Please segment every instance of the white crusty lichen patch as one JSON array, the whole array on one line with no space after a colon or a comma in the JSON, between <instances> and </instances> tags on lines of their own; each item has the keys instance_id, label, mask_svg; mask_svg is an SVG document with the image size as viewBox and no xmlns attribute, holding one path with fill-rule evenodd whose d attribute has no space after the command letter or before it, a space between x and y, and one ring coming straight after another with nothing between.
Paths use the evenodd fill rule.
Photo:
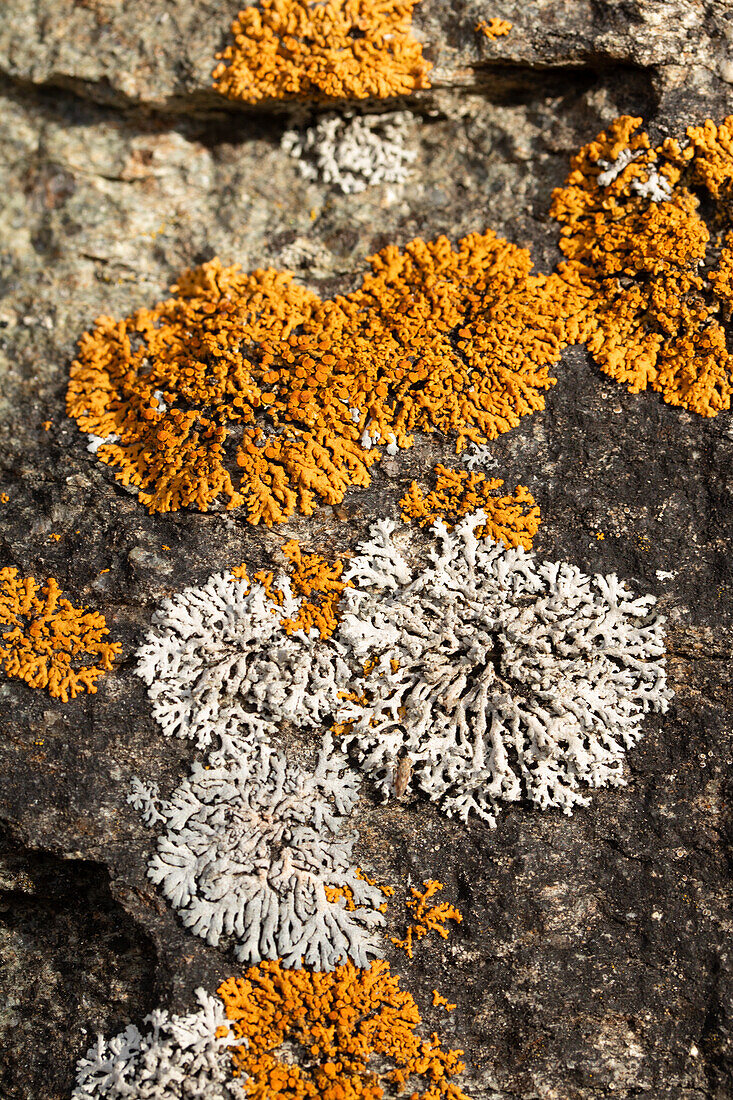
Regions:
<instances>
[{"instance_id":1,"label":"white crusty lichen patch","mask_svg":"<svg viewBox=\"0 0 733 1100\"><path fill-rule=\"evenodd\" d=\"M196 993L200 1008L188 1015L171 1015L165 1010L156 1010L144 1019L145 1031L131 1025L108 1041L99 1035L97 1042L77 1064L76 1086L71 1100L175 1100L244 1100L245 1090L233 1077L229 1049L237 1040L232 1035L222 1002L199 989Z\"/></svg>"},{"instance_id":2,"label":"white crusty lichen patch","mask_svg":"<svg viewBox=\"0 0 733 1100\"><path fill-rule=\"evenodd\" d=\"M355 587L347 589L339 639L367 669L352 698L343 702L337 718L348 725L343 738L387 797L392 791L398 761L411 763L411 787L422 791L449 813L465 820L472 812L493 826L500 804L526 798L542 808L557 807L568 813L588 800L582 788L624 784L624 754L640 737L645 713L666 710L670 696L665 676L663 618L655 613L652 595L635 597L617 575L587 575L573 565L540 560L534 554L477 539L472 532L486 518L480 512L466 518L450 533L441 521L433 527L435 542L416 564L410 566L394 541L394 524L386 519L375 525L345 575Z\"/></svg>"},{"instance_id":3,"label":"white crusty lichen patch","mask_svg":"<svg viewBox=\"0 0 733 1100\"><path fill-rule=\"evenodd\" d=\"M410 168L418 154L410 146L410 137L415 125L415 117L406 111L372 115L327 113L308 128L296 128L285 131L281 141L282 148L297 161L300 173L306 178L332 184L347 194L361 192L369 186L382 183L403 184L410 178Z\"/></svg>"},{"instance_id":4,"label":"white crusty lichen patch","mask_svg":"<svg viewBox=\"0 0 733 1100\"><path fill-rule=\"evenodd\" d=\"M358 777L327 736L313 772L288 762L282 753L262 744L236 755L214 754L207 766L197 765L168 801L160 801L155 808L166 827L147 871L179 914L185 926L214 946L224 937L232 937L237 959L248 964L279 958L286 967L308 966L323 972L349 960L362 967L382 951L376 930L383 924L381 892L358 876L350 862L356 833L343 831L343 816L352 810L358 798ZM129 799L151 817L148 806L153 792L134 789Z\"/></svg>"},{"instance_id":5,"label":"white crusty lichen patch","mask_svg":"<svg viewBox=\"0 0 733 1100\"><path fill-rule=\"evenodd\" d=\"M199 747L227 748L237 744L270 740L275 724L287 719L306 727L318 726L331 713L350 671L334 653L319 646L317 638L298 632L288 637L280 620L297 616L301 601L292 595L287 576L281 575L275 583L282 595L282 603L276 603L261 584L232 579L232 574L225 572L212 576L204 585L187 589L163 602L152 618L152 627L137 654L137 672L147 685L153 715L165 735L193 738Z\"/></svg>"}]
</instances>

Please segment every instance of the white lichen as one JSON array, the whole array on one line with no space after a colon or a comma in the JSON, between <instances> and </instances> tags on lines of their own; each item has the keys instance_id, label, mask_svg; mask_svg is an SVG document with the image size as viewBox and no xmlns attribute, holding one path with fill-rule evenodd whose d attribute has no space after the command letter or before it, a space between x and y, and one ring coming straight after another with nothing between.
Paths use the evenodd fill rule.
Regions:
<instances>
[{"instance_id":1,"label":"white lichen","mask_svg":"<svg viewBox=\"0 0 733 1100\"><path fill-rule=\"evenodd\" d=\"M197 764L171 798L157 807L167 826L147 871L179 914L185 926L213 946L230 936L238 961L249 964L278 957L287 968L305 965L323 972L349 960L362 967L381 950L376 930L383 922L381 892L358 876L350 861L356 834L342 831L343 818L357 802L359 779L327 736L312 773L288 762L282 753L263 745L232 758L220 753L207 767Z\"/></svg>"},{"instance_id":2,"label":"white lichen","mask_svg":"<svg viewBox=\"0 0 733 1100\"><path fill-rule=\"evenodd\" d=\"M475 538L474 530L486 517L480 511L459 523L451 534L441 521L432 527L438 544L411 567L394 542L392 521L381 521L358 551L345 575L356 587L346 589L339 638L368 671L355 686L357 698L343 701L337 718L349 724L343 740L356 751L360 764L389 797L398 760L408 759L411 766L410 787L421 790L449 814L465 819L473 812L493 826L499 805L525 798L543 808L557 807L569 814L575 805L588 803L580 788L623 784L624 752L640 738L643 715L652 710L665 711L670 695L665 679L663 617L653 614L653 596L635 597L615 575L586 575L571 564L542 561L530 553Z\"/></svg>"},{"instance_id":3,"label":"white lichen","mask_svg":"<svg viewBox=\"0 0 733 1100\"><path fill-rule=\"evenodd\" d=\"M197 1100L244 1100L245 1090L233 1076L229 1048L238 1041L230 1030L222 1001L200 989L195 992L200 1008L187 1015L171 1015L165 1010L155 1010L143 1020L148 1027L142 1032L133 1024L107 1041L99 1034L97 1042L77 1064L76 1086L71 1100Z\"/></svg>"},{"instance_id":4,"label":"white lichen","mask_svg":"<svg viewBox=\"0 0 733 1100\"><path fill-rule=\"evenodd\" d=\"M472 443L461 454L461 461L467 466L470 471L478 470L489 470L498 466L498 461L493 452L491 446Z\"/></svg>"},{"instance_id":5,"label":"white lichen","mask_svg":"<svg viewBox=\"0 0 733 1100\"><path fill-rule=\"evenodd\" d=\"M410 178L410 168L418 154L408 146L415 119L409 112L392 112L384 114L363 115L350 112L345 114L327 113L308 128L296 128L285 131L281 143L283 150L296 159L301 175L310 180L318 179L335 186L347 194L360 192L375 184L388 183L403 184Z\"/></svg>"},{"instance_id":6,"label":"white lichen","mask_svg":"<svg viewBox=\"0 0 733 1100\"><path fill-rule=\"evenodd\" d=\"M629 188L632 193L656 203L667 201L672 197L672 187L668 179L660 173L653 164L646 164L645 169L647 176L646 180L641 180L638 176L634 176L629 182ZM604 188L613 183L632 162L645 155L646 150L638 150L634 152L625 147L612 163L600 158L597 163L603 170L597 177L596 181L598 186Z\"/></svg>"},{"instance_id":7,"label":"white lichen","mask_svg":"<svg viewBox=\"0 0 733 1100\"><path fill-rule=\"evenodd\" d=\"M629 164L643 155L644 151L640 150L633 152L628 148L624 147L612 163L600 157L597 163L603 170L597 177L597 182L598 186L603 188L607 187L616 180Z\"/></svg>"},{"instance_id":8,"label":"white lichen","mask_svg":"<svg viewBox=\"0 0 733 1100\"><path fill-rule=\"evenodd\" d=\"M158 783L141 780L139 777L133 777L130 792L127 797L127 801L142 817L145 824L150 827L157 823L165 820L157 808L160 797Z\"/></svg>"},{"instance_id":9,"label":"white lichen","mask_svg":"<svg viewBox=\"0 0 733 1100\"><path fill-rule=\"evenodd\" d=\"M646 198L655 203L665 202L671 199L673 191L670 181L650 165L647 169L647 180L643 181L636 177L631 181L631 190L640 197Z\"/></svg>"},{"instance_id":10,"label":"white lichen","mask_svg":"<svg viewBox=\"0 0 733 1100\"><path fill-rule=\"evenodd\" d=\"M146 683L154 717L165 735L192 738L201 747L231 748L236 744L270 740L276 724L286 719L306 727L317 727L333 710L349 672L332 646L329 651L318 645L318 632L286 634L280 620L297 616L301 601L292 595L288 579L282 574L274 583L282 595L282 604L275 603L260 583L249 585L225 572L213 576L202 586L189 588L165 601L152 617L152 627L138 653L137 673Z\"/></svg>"},{"instance_id":11,"label":"white lichen","mask_svg":"<svg viewBox=\"0 0 733 1100\"><path fill-rule=\"evenodd\" d=\"M102 437L91 433L87 433L88 444L87 445L87 450L89 453L96 454L100 447L113 443L119 442L119 435L112 433L106 437Z\"/></svg>"}]
</instances>

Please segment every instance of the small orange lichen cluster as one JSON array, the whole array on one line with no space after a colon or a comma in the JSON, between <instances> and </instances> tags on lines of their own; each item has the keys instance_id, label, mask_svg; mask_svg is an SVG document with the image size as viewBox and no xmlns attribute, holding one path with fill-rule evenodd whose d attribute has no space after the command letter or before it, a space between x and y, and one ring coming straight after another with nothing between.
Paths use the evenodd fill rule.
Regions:
<instances>
[{"instance_id":1,"label":"small orange lichen cluster","mask_svg":"<svg viewBox=\"0 0 733 1100\"><path fill-rule=\"evenodd\" d=\"M348 963L327 974L283 969L279 961L265 962L247 971L242 978L229 978L217 989L236 1034L246 1041L232 1050L233 1060L247 1094L262 1100L285 1098L292 1100L380 1100L388 1089L392 1095L410 1090L411 1100L466 1100L464 1092L449 1079L462 1071L461 1050L443 1050L435 1034L427 1041L415 1033L421 1017L411 994L399 988L399 977L391 975L388 963L378 959L363 971ZM284 1044L300 1046L298 1062L277 1056ZM384 1069L385 1059L394 1066ZM422 1079L419 1090L415 1078Z\"/></svg>"},{"instance_id":2,"label":"small orange lichen cluster","mask_svg":"<svg viewBox=\"0 0 733 1100\"><path fill-rule=\"evenodd\" d=\"M560 246L568 260L559 270L570 285L590 291L587 347L603 371L636 393L649 388L659 391L667 402L710 417L731 406L731 361L724 329L716 317L721 305L730 309L731 241L725 242L719 270L707 276L703 267L711 235L700 213L700 202L690 187L703 187L714 201L728 194L733 176L733 120L689 128L686 148L670 138L654 149L638 118L623 116L572 160L572 170L565 186L554 193L551 213L562 225Z\"/></svg>"},{"instance_id":3,"label":"small orange lichen cluster","mask_svg":"<svg viewBox=\"0 0 733 1100\"><path fill-rule=\"evenodd\" d=\"M496 17L487 20L479 20L475 27L476 31L482 33L488 40L492 41L509 33L514 25L510 22Z\"/></svg>"},{"instance_id":4,"label":"small orange lichen cluster","mask_svg":"<svg viewBox=\"0 0 733 1100\"><path fill-rule=\"evenodd\" d=\"M405 950L408 958L413 959L413 937L418 941L431 931L436 931L442 938L446 939L450 930L444 926L447 920L462 921L462 916L456 907L446 901L429 907L428 902L435 894L444 889L444 884L434 880L427 880L422 883L425 888L422 892L415 888L411 888L412 897L406 900L406 905L412 912L413 919L407 930L403 940L392 937L392 943Z\"/></svg>"},{"instance_id":5,"label":"small orange lichen cluster","mask_svg":"<svg viewBox=\"0 0 733 1100\"><path fill-rule=\"evenodd\" d=\"M16 568L0 568L0 660L7 675L24 680L30 687L47 689L50 695L65 702L83 692L96 693L96 680L112 667L114 657L120 652L120 644L103 641L109 632L102 614L77 609L66 599L61 598L61 589L52 577L42 586L32 577L20 577ZM96 664L83 664L85 658L92 659Z\"/></svg>"},{"instance_id":6,"label":"small orange lichen cluster","mask_svg":"<svg viewBox=\"0 0 733 1100\"><path fill-rule=\"evenodd\" d=\"M456 1003L450 1002L435 988L433 991L433 999L432 1003L434 1007L441 1007L445 1008L446 1012L451 1012L457 1007Z\"/></svg>"},{"instance_id":7,"label":"small orange lichen cluster","mask_svg":"<svg viewBox=\"0 0 733 1100\"><path fill-rule=\"evenodd\" d=\"M303 554L299 542L293 538L283 545L282 549L292 566L288 574L294 596L308 597L302 603L295 618L284 618L279 621L288 635L302 629L307 632L313 628L317 629L321 637L327 638L332 635L338 623L338 604L345 588L351 586L349 582L340 580L344 565L341 559L329 562L318 554ZM279 605L283 602L283 592L274 586L274 571L261 570L253 575L253 579L263 585L269 598ZM249 582L249 576L246 564L242 564L231 569L232 578Z\"/></svg>"},{"instance_id":8,"label":"small orange lichen cluster","mask_svg":"<svg viewBox=\"0 0 733 1100\"><path fill-rule=\"evenodd\" d=\"M316 100L382 98L408 94L430 86L427 76L431 66L423 57L421 44L411 34L412 15L417 0L262 0L240 12L231 29L235 41L216 56L220 61L213 73L215 90L230 99L252 103L268 99L312 98Z\"/></svg>"},{"instance_id":9,"label":"small orange lichen cluster","mask_svg":"<svg viewBox=\"0 0 733 1100\"><path fill-rule=\"evenodd\" d=\"M520 484L512 494L501 496L497 495L504 483L501 479L488 479L484 473L447 468L439 463L435 468L435 488L426 496L415 481L400 502L403 520L416 519L422 527L432 523L438 518L446 520L449 526L455 525L459 518L481 509L486 513L486 523L476 528L476 536L500 541L509 546L531 549L533 537L540 524L540 511L528 489Z\"/></svg>"},{"instance_id":10,"label":"small orange lichen cluster","mask_svg":"<svg viewBox=\"0 0 733 1100\"><path fill-rule=\"evenodd\" d=\"M375 443L410 446L414 429L454 433L459 452L468 439L479 444L517 425L522 416L544 407L544 391L554 384L548 369L584 331L586 287L571 286L558 276L532 275L529 254L488 232L465 237L454 250L445 236L429 243L417 239L401 250L391 245L371 259L372 271L353 293L325 301L294 283L291 275L268 270L246 275L215 260L184 274L173 289L177 296L122 321L100 318L95 329L82 337L67 392L67 410L83 430L96 436L98 459L115 468L118 481L138 488L139 498L152 511L172 511L187 505L205 511L221 500L228 509L245 505L250 522L279 523L297 509L312 515L318 499L338 505L349 487L369 485Z\"/></svg>"},{"instance_id":11,"label":"small orange lichen cluster","mask_svg":"<svg viewBox=\"0 0 733 1100\"><path fill-rule=\"evenodd\" d=\"M338 605L345 588L351 586L349 582L340 580L345 563L339 559L329 562L318 554L303 554L297 540L291 540L283 546L283 551L293 566L291 573L291 584L294 595L306 597L295 619L283 619L281 623L288 634L301 630L307 632L313 628L317 629L321 637L327 638L332 635L338 623Z\"/></svg>"}]
</instances>

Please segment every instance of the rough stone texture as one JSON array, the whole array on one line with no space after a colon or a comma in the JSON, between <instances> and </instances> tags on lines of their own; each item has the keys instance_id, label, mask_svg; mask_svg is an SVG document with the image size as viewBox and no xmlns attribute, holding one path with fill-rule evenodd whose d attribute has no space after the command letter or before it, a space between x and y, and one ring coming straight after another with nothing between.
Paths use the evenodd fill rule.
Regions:
<instances>
[{"instance_id":1,"label":"rough stone texture","mask_svg":"<svg viewBox=\"0 0 733 1100\"><path fill-rule=\"evenodd\" d=\"M356 199L302 179L278 142L287 117L239 111L207 90L212 53L224 43L233 9L224 3L117 0L6 0L0 22L0 243L1 494L1 561L41 577L53 574L74 598L104 610L126 653L117 673L101 680L99 694L63 705L14 681L0 681L1 818L7 823L2 884L3 1039L6 1050L0 1093L8 1100L56 1100L70 1094L74 1062L98 1028L109 1034L161 1002L178 1011L190 1006L192 990L236 971L233 956L187 935L144 875L151 838L125 800L132 774L149 775L168 791L186 771L193 749L159 737L129 659L159 598L232 563L270 561L286 536L330 554L354 546L375 513L394 514L407 484L452 449L435 437L381 464L370 490L275 530L252 529L236 514L148 516L92 457L62 408L66 373L78 334L101 312L119 314L158 299L182 267L219 254L226 263L288 265L322 293L353 286L365 256L388 242L491 227L532 251L546 271L558 256L546 209L572 152L620 112L641 113L659 132L726 111L733 3L649 0L485 2L426 0L416 22L436 67L436 88L413 101L421 120L416 178L406 188L372 188ZM367 783L359 814L361 863L399 888L390 916L392 932L404 928L403 892L429 875L443 880L465 917L449 938L421 946L411 964L396 949L392 957L431 1025L467 1053L466 1088L479 1100L631 1100L725 1100L733 1094L733 982L730 952L732 560L733 431L730 415L706 421L670 408L655 395L630 396L598 372L580 348L566 353L546 409L495 443L499 475L529 485L544 513L536 549L591 570L617 571L638 589L656 592L669 619L670 673L677 695L668 716L649 722L644 742L629 754L629 787L600 793L571 819L518 806L506 810L496 830L449 822L422 800L377 807ZM475 20L492 14L513 20L515 32L489 45L473 33ZM429 1007L434 986L459 1006L451 1016ZM310 748L297 730L282 735L295 757Z\"/></svg>"}]
</instances>

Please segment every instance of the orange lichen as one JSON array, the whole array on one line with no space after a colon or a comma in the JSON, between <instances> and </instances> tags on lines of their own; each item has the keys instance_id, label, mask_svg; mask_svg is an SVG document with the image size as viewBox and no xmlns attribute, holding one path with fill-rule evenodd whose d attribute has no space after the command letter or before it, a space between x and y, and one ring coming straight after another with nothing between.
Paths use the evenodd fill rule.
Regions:
<instances>
[{"instance_id":1,"label":"orange lichen","mask_svg":"<svg viewBox=\"0 0 733 1100\"><path fill-rule=\"evenodd\" d=\"M403 521L416 519L422 527L432 523L438 518L446 520L450 528L462 517L481 508L486 513L486 522L476 528L476 536L502 542L508 546L521 546L525 549L531 549L533 537L540 525L540 511L528 489L520 484L511 495L498 496L498 492L504 484L503 480L487 478L484 473L447 468L439 463L434 469L435 489L424 495L417 482L413 482L400 503Z\"/></svg>"},{"instance_id":2,"label":"orange lichen","mask_svg":"<svg viewBox=\"0 0 733 1100\"><path fill-rule=\"evenodd\" d=\"M418 941L431 931L435 931L443 938L447 938L449 931L445 926L446 921L453 920L460 924L462 916L456 907L446 901L429 907L428 902L435 894L444 889L444 884L434 880L426 880L422 883L425 888L422 892L413 887L411 891L412 896L406 900L406 905L412 912L412 923L408 926L404 939L390 938L396 946L404 949L409 958L413 959L413 938Z\"/></svg>"},{"instance_id":3,"label":"orange lichen","mask_svg":"<svg viewBox=\"0 0 733 1100\"><path fill-rule=\"evenodd\" d=\"M434 1007L441 1007L445 1008L446 1012L451 1012L457 1007L456 1003L449 1002L437 989L433 989L433 999L432 1003Z\"/></svg>"},{"instance_id":4,"label":"orange lichen","mask_svg":"<svg viewBox=\"0 0 733 1100\"><path fill-rule=\"evenodd\" d=\"M411 1100L467 1100L463 1091L449 1079L463 1070L459 1050L443 1050L436 1034L425 1040L416 1033L421 1017L411 994L399 988L399 977L391 974L388 962L377 960L364 970L348 963L327 974L281 968L279 961L265 962L247 971L243 978L229 978L217 989L236 1034L246 1041L233 1049L232 1058L247 1094L260 1100L287 1098L294 1100L378 1100L385 1095L410 1093ZM289 1058L280 1050L287 1044Z\"/></svg>"},{"instance_id":5,"label":"orange lichen","mask_svg":"<svg viewBox=\"0 0 733 1100\"><path fill-rule=\"evenodd\" d=\"M340 580L344 565L341 559L330 562L317 554L303 554L299 542L293 538L283 545L282 549L291 566L288 572L292 593L296 596L305 597L295 618L284 618L279 621L288 635L300 630L308 631L315 628L323 638L331 637L338 623L338 605L344 590L351 583ZM284 596L282 591L274 586L274 575L272 571L261 570L253 575L253 579L263 585L269 598L277 604L282 604ZM250 582L246 564L242 563L230 570L234 579Z\"/></svg>"},{"instance_id":6,"label":"orange lichen","mask_svg":"<svg viewBox=\"0 0 733 1100\"><path fill-rule=\"evenodd\" d=\"M283 546L283 551L293 566L290 572L291 585L294 595L306 597L295 619L282 619L281 624L289 635L298 630L308 631L314 628L326 639L332 635L338 623L338 605L344 590L351 583L340 580L345 564L339 559L329 562L318 554L303 554L297 540L291 540Z\"/></svg>"},{"instance_id":7,"label":"orange lichen","mask_svg":"<svg viewBox=\"0 0 733 1100\"><path fill-rule=\"evenodd\" d=\"M483 20L479 20L475 27L476 31L482 33L488 40L492 41L509 33L514 25L510 22L493 16L489 21Z\"/></svg>"},{"instance_id":8,"label":"orange lichen","mask_svg":"<svg viewBox=\"0 0 733 1100\"><path fill-rule=\"evenodd\" d=\"M83 692L96 693L96 680L112 667L114 657L120 652L120 644L103 641L109 632L103 615L74 607L67 599L61 598L61 591L55 579L49 578L42 587L33 577L19 577L17 568L7 567L0 570L0 661L7 675L24 680L30 687L47 689L50 695L65 702ZM86 659L97 663L84 663Z\"/></svg>"},{"instance_id":9,"label":"orange lichen","mask_svg":"<svg viewBox=\"0 0 733 1100\"><path fill-rule=\"evenodd\" d=\"M414 240L401 249L389 245L370 260L372 270L355 292L321 304L289 340L283 368L274 369L278 349L271 344L267 358L274 363L269 380L280 389L275 407L288 417L298 416L310 430L325 423L342 433L345 419L357 429L357 440L409 446L412 430L441 431L456 435L459 452L468 440L481 443L515 427L523 416L544 407L544 392L554 384L548 368L559 360L563 348L581 337L587 289L572 287L556 275L532 275L530 254L489 232L469 234L454 248L445 236L429 242Z\"/></svg>"},{"instance_id":10,"label":"orange lichen","mask_svg":"<svg viewBox=\"0 0 733 1100\"><path fill-rule=\"evenodd\" d=\"M310 98L315 100L381 98L403 95L430 86L427 76L431 66L423 57L421 44L411 34L412 14L418 0L260 0L259 4L241 10L231 29L235 42L216 55L220 62L212 73L216 90L230 99L252 103L270 99Z\"/></svg>"},{"instance_id":11,"label":"orange lichen","mask_svg":"<svg viewBox=\"0 0 733 1100\"><path fill-rule=\"evenodd\" d=\"M691 186L704 186L715 200L726 189L733 172L728 120L717 129L712 123L687 131L691 143L684 149L670 138L653 149L639 119L623 116L576 155L566 185L554 192L551 214L562 225L560 246L568 260L559 270L570 285L590 291L587 347L601 369L636 393L652 387L668 402L710 417L731 406L731 364L724 330L715 315L720 310L716 292L726 293L729 261L724 257L720 275L707 281L701 268L711 238Z\"/></svg>"},{"instance_id":12,"label":"orange lichen","mask_svg":"<svg viewBox=\"0 0 733 1100\"><path fill-rule=\"evenodd\" d=\"M454 434L459 452L468 439L479 444L517 425L522 416L544 407L544 391L555 383L548 373L566 345L582 336L588 288L571 286L558 276L532 275L529 254L488 232L464 237L455 249L444 236L432 242L413 241L402 250L389 246L371 259L372 270L353 293L325 301L294 283L291 275L267 270L244 276L236 266L225 270L217 259L183 275L173 289L177 296L119 322L104 317L82 338L67 392L67 412L97 441L97 458L114 468L117 479L138 489L140 499L153 512L192 506L204 511L221 502L228 508L244 506L252 523L279 523L298 509L309 516L319 500L339 505L349 487L369 485L375 443L410 446L412 430L439 430Z\"/></svg>"}]
</instances>

